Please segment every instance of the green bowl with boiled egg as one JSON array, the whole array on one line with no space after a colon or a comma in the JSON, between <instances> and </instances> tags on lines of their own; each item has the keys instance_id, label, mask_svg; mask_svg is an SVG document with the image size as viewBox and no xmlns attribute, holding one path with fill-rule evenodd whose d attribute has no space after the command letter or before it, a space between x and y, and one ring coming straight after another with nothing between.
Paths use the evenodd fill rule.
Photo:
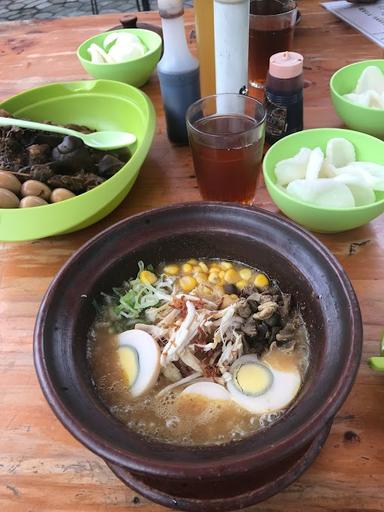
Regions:
<instances>
[{"instance_id":1,"label":"green bowl with boiled egg","mask_svg":"<svg viewBox=\"0 0 384 512\"><path fill-rule=\"evenodd\" d=\"M84 41L77 49L77 56L84 69L94 78L120 81L138 87L143 86L150 78L161 55L162 45L162 38L155 32L150 30L133 28L110 31L98 34Z\"/></svg>"},{"instance_id":2,"label":"green bowl with boiled egg","mask_svg":"<svg viewBox=\"0 0 384 512\"><path fill-rule=\"evenodd\" d=\"M330 84L330 89L332 101L335 109L337 113L344 122L346 126L354 130L360 131L380 138L384 138L384 59L377 59L375 60L366 60L353 63L340 69L331 77Z\"/></svg>"},{"instance_id":3,"label":"green bowl with boiled egg","mask_svg":"<svg viewBox=\"0 0 384 512\"><path fill-rule=\"evenodd\" d=\"M366 224L384 212L384 142L369 135L350 130L333 128L318 128L295 133L288 136L275 143L268 151L263 161L263 171L266 187L273 201L285 215L311 231L327 233L346 231Z\"/></svg>"},{"instance_id":4,"label":"green bowl with boiled egg","mask_svg":"<svg viewBox=\"0 0 384 512\"><path fill-rule=\"evenodd\" d=\"M0 241L20 241L37 239L70 232L82 229L100 220L114 210L123 200L132 188L139 173L140 168L150 148L155 130L155 113L152 103L142 91L129 85L114 81L100 80L87 80L48 84L24 91L4 101L0 107L17 118L41 122L50 122L56 125L64 125L75 124L97 130L123 131L136 134L137 141L130 149L131 156L121 169L114 175L92 189L64 201L31 208L0 208Z\"/></svg>"}]
</instances>

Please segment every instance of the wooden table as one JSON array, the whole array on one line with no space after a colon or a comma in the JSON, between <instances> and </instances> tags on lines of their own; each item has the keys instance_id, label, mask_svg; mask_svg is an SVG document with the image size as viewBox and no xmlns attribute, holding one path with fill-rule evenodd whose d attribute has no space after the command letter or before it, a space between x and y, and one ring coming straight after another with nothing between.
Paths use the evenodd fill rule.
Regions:
<instances>
[{"instance_id":1,"label":"wooden table","mask_svg":"<svg viewBox=\"0 0 384 512\"><path fill-rule=\"evenodd\" d=\"M154 101L158 118L158 129L152 148L133 189L125 201L108 218L85 230L69 235L31 242L0 245L0 511L5 512L45 512L156 511L165 509L138 496L116 479L102 461L77 442L61 425L51 411L41 393L34 371L32 357L32 335L35 317L42 297L54 275L73 252L90 238L117 221L139 211L176 202L199 200L189 149L185 147L174 147L167 141L157 79L155 75L144 89ZM369 512L384 511L384 376L373 372L367 366L367 357L378 352L378 340L384 324L384 216L364 227L342 234L319 237L337 257L352 280L360 302L364 323L364 350L360 370L351 394L335 419L328 441L315 463L301 478L284 492L253 508L258 511L315 512ZM47 82L88 78L78 62L74 52L79 43L95 33L117 24L118 14L49 21L0 23L0 98L5 98L21 90ZM305 92L305 126L310 127L342 126L332 107L328 89L329 77L336 69L356 60L384 57L382 50L321 8L317 0L302 0L300 6L303 18L296 31L295 48L305 55L305 76L310 85ZM269 210L276 211L264 188L258 194L258 204ZM141 13L140 20L160 22L156 13ZM187 13L187 33L194 27L192 13Z\"/></svg>"}]
</instances>

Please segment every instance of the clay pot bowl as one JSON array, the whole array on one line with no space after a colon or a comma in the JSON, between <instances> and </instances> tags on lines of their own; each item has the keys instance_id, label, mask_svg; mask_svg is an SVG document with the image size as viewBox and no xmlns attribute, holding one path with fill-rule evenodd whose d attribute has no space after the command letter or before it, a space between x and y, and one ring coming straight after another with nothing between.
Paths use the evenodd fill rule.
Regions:
<instances>
[{"instance_id":1,"label":"clay pot bowl","mask_svg":"<svg viewBox=\"0 0 384 512\"><path fill-rule=\"evenodd\" d=\"M126 484L154 501L173 508L204 512L233 510L254 504L281 490L298 477L315 458L327 436L333 418L351 389L361 356L362 334L360 311L352 286L338 262L317 239L291 222L263 210L231 204L209 203L192 203L155 210L129 218L111 227L91 240L76 252L55 278L44 298L36 321L34 347L35 366L45 397L61 422L79 441L102 458ZM311 344L311 362L305 383L297 400L283 418L271 427L244 440L223 445L199 448L177 446L151 441L131 431L109 413L93 388L86 362L86 335L96 314L92 302L100 293L120 284L125 278L137 274L137 260L155 264L165 260L183 259L192 257L217 257L237 260L261 268L278 281L283 290L292 294L306 322Z\"/></svg>"}]
</instances>

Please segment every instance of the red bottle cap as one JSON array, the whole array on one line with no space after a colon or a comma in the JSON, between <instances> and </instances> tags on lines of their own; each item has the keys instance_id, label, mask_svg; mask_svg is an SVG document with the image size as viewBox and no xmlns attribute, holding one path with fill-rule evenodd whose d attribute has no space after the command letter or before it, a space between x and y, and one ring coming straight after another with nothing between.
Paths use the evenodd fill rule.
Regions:
<instances>
[{"instance_id":1,"label":"red bottle cap","mask_svg":"<svg viewBox=\"0 0 384 512\"><path fill-rule=\"evenodd\" d=\"M269 70L269 74L275 78L286 79L293 78L299 75L303 72L303 57L300 53L286 51L284 52L280 52L275 54L270 57Z\"/></svg>"}]
</instances>

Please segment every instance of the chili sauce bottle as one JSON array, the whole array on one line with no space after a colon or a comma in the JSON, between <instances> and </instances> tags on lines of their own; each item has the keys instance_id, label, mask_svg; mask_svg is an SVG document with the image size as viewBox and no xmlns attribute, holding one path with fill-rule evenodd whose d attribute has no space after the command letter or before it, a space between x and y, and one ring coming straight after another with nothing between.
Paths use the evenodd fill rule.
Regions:
<instances>
[{"instance_id":1,"label":"chili sauce bottle","mask_svg":"<svg viewBox=\"0 0 384 512\"><path fill-rule=\"evenodd\" d=\"M303 57L300 53L286 51L275 54L271 56L265 87L265 98L267 114L266 121L266 140L271 144L289 134L303 130L303 87L304 83L303 74Z\"/></svg>"},{"instance_id":2,"label":"chili sauce bottle","mask_svg":"<svg viewBox=\"0 0 384 512\"><path fill-rule=\"evenodd\" d=\"M164 50L163 56L157 66L157 71L159 79L162 98L166 119L168 138L173 142L179 144L188 144L188 139L185 115L188 108L191 104L200 98L199 64L189 51L185 35L183 14L184 10L182 0L158 0L158 6L162 22Z\"/></svg>"}]
</instances>

